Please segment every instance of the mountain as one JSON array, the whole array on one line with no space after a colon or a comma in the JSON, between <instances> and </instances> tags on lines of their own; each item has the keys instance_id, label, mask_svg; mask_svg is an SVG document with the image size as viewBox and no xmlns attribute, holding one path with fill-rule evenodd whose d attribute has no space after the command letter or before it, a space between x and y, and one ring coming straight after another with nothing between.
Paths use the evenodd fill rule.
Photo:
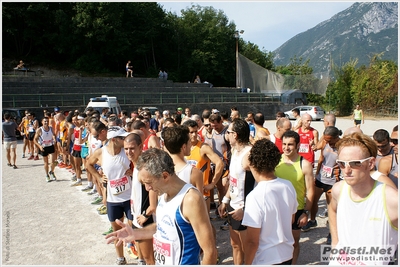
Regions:
<instances>
[{"instance_id":1,"label":"mountain","mask_svg":"<svg viewBox=\"0 0 400 267\"><path fill-rule=\"evenodd\" d=\"M382 59L398 61L398 2L358 2L329 19L306 31L297 35L286 42L277 49L273 51L275 55L274 60L275 65L285 65L291 62L289 60L295 56L303 58L303 62L310 58L310 66L313 67L314 72L326 71L328 68L330 55L334 64L339 66L357 57L359 65L369 65L371 55L383 53Z\"/></svg>"}]
</instances>

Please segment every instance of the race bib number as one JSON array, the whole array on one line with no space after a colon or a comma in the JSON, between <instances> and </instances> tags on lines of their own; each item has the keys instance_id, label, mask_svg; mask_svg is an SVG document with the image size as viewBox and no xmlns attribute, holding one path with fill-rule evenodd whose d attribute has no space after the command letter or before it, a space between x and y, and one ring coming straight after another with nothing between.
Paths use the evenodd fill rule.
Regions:
<instances>
[{"instance_id":1,"label":"race bib number","mask_svg":"<svg viewBox=\"0 0 400 267\"><path fill-rule=\"evenodd\" d=\"M33 125L29 125L28 128L29 133L30 132L34 132L34 128Z\"/></svg>"},{"instance_id":2,"label":"race bib number","mask_svg":"<svg viewBox=\"0 0 400 267\"><path fill-rule=\"evenodd\" d=\"M231 176L230 177L230 195L231 199L235 199L238 195L239 190L238 189L238 179Z\"/></svg>"},{"instance_id":3,"label":"race bib number","mask_svg":"<svg viewBox=\"0 0 400 267\"><path fill-rule=\"evenodd\" d=\"M45 147L47 147L53 145L53 141L51 140L46 140L42 142L42 146Z\"/></svg>"},{"instance_id":4,"label":"race bib number","mask_svg":"<svg viewBox=\"0 0 400 267\"><path fill-rule=\"evenodd\" d=\"M74 139L74 144L76 145L80 145L79 138L75 138L77 139Z\"/></svg>"},{"instance_id":5,"label":"race bib number","mask_svg":"<svg viewBox=\"0 0 400 267\"><path fill-rule=\"evenodd\" d=\"M308 153L309 151L309 146L310 148L309 144L300 144L299 151L299 153Z\"/></svg>"},{"instance_id":6,"label":"race bib number","mask_svg":"<svg viewBox=\"0 0 400 267\"><path fill-rule=\"evenodd\" d=\"M125 176L124 177L117 179L109 181L110 183L111 193L114 195L118 195L127 190L130 189L130 185L128 181L128 177L126 176Z\"/></svg>"},{"instance_id":7,"label":"race bib number","mask_svg":"<svg viewBox=\"0 0 400 267\"><path fill-rule=\"evenodd\" d=\"M326 177L330 178L332 175L333 168L328 166L322 165L322 174L325 178Z\"/></svg>"},{"instance_id":8,"label":"race bib number","mask_svg":"<svg viewBox=\"0 0 400 267\"><path fill-rule=\"evenodd\" d=\"M174 265L173 262L173 255L172 244L171 242L158 240L154 234L153 239L154 259L155 259L156 265Z\"/></svg>"}]
</instances>

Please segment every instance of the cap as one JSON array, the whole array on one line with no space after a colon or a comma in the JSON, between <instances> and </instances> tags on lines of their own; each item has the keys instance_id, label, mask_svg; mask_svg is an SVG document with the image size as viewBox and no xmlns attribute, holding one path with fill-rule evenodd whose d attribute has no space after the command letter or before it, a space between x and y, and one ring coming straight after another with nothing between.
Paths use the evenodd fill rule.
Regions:
<instances>
[{"instance_id":1,"label":"cap","mask_svg":"<svg viewBox=\"0 0 400 267\"><path fill-rule=\"evenodd\" d=\"M126 132L125 129L118 126L113 126L109 128L107 134L107 139L109 139L117 137L125 137L130 134L128 133L130 132Z\"/></svg>"},{"instance_id":2,"label":"cap","mask_svg":"<svg viewBox=\"0 0 400 267\"><path fill-rule=\"evenodd\" d=\"M59 112L60 110L60 108L59 107L55 107L54 110L55 112Z\"/></svg>"},{"instance_id":3,"label":"cap","mask_svg":"<svg viewBox=\"0 0 400 267\"><path fill-rule=\"evenodd\" d=\"M219 113L219 110L215 109L212 109L212 113L213 113L216 114L214 113Z\"/></svg>"},{"instance_id":4,"label":"cap","mask_svg":"<svg viewBox=\"0 0 400 267\"><path fill-rule=\"evenodd\" d=\"M163 113L164 115L168 115L169 113L169 111L168 110L164 110Z\"/></svg>"},{"instance_id":5,"label":"cap","mask_svg":"<svg viewBox=\"0 0 400 267\"><path fill-rule=\"evenodd\" d=\"M183 108L179 107L176 109L179 111L183 111Z\"/></svg>"}]
</instances>

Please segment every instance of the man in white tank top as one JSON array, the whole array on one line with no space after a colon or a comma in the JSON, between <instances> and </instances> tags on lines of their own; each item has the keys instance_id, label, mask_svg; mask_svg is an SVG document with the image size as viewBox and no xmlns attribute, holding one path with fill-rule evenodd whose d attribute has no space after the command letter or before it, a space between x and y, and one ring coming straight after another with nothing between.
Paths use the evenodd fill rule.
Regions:
<instances>
[{"instance_id":1,"label":"man in white tank top","mask_svg":"<svg viewBox=\"0 0 400 267\"><path fill-rule=\"evenodd\" d=\"M172 159L167 152L156 148L152 148L142 153L136 165L141 182L145 184L147 191L151 190L157 193L159 197L159 201L156 212L157 219L155 223L140 229L135 229L119 220L116 220L117 224L123 228L106 236L107 243L116 242L117 244L128 243L134 240L154 239L154 252L155 260L157 265L199 265L197 264L209 265L216 264L217 260L217 252L210 221L208 217L207 210L202 194L191 185L184 182L175 174L174 164ZM202 250L203 256L200 263L200 249ZM203 206L198 204L203 202Z\"/></svg>"},{"instance_id":2,"label":"man in white tank top","mask_svg":"<svg viewBox=\"0 0 400 267\"><path fill-rule=\"evenodd\" d=\"M130 133L118 126L113 126L108 129L107 134L108 144L97 150L89 157L87 167L88 171L92 173L93 177L97 180L107 184L107 215L114 232L121 228L115 221L119 219L123 221L125 215L128 220L128 224L132 227L132 221L133 217L131 211L130 202L132 183L132 178L127 172L131 174L130 167L130 161L124 151L124 139ZM124 256L122 244L115 243L115 247L117 255L116 263L119 265L126 264L126 260ZM99 172L97 172L94 165L99 161L104 175L102 177Z\"/></svg>"},{"instance_id":3,"label":"man in white tank top","mask_svg":"<svg viewBox=\"0 0 400 267\"><path fill-rule=\"evenodd\" d=\"M332 237L332 247L330 265L377 265L388 264L397 247L398 239L398 191L393 188L373 179L370 175L370 170L374 167L377 148L375 142L365 134L355 133L345 137L336 144L338 151L338 157L337 162L345 179L335 184L332 189L332 200L328 208L329 224ZM334 253L340 250L342 253ZM378 247L380 252L375 251Z\"/></svg>"},{"instance_id":4,"label":"man in white tank top","mask_svg":"<svg viewBox=\"0 0 400 267\"><path fill-rule=\"evenodd\" d=\"M49 126L49 118L45 116L42 120L43 126L37 129L36 133L33 140L35 144L38 148L40 153L43 157L44 165L44 169L46 173L46 181L48 182L57 180L55 175L54 170L56 165L52 163L55 161L55 148L54 144L56 143L56 138L54 133L52 127ZM49 169L49 163L50 165L50 172ZM49 159L49 154L50 156L50 162Z\"/></svg>"},{"instance_id":5,"label":"man in white tank top","mask_svg":"<svg viewBox=\"0 0 400 267\"><path fill-rule=\"evenodd\" d=\"M177 126L164 128L162 132L162 138L163 138L165 147L168 151L174 162L175 166L175 172L178 176L182 180L189 184L191 184L197 188L202 194L204 185L202 172L198 169L194 167L186 161L185 156L189 156L192 147L189 134L189 129L185 126L179 125Z\"/></svg>"}]
</instances>

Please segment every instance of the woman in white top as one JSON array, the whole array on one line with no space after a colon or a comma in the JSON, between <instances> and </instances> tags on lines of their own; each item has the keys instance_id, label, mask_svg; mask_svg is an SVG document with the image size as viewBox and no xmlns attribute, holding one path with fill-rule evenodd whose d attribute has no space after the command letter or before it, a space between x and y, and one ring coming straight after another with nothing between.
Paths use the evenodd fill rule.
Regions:
<instances>
[{"instance_id":1,"label":"woman in white top","mask_svg":"<svg viewBox=\"0 0 400 267\"><path fill-rule=\"evenodd\" d=\"M229 188L223 199L221 204L218 208L218 211L221 217L228 216L230 236L233 252L233 260L235 265L239 265L244 263L244 251L243 242L246 238L246 226L242 225L242 221L244 213L245 199L246 195L254 188L254 178L251 174L249 167L248 157L251 147L249 144L250 129L246 121L242 119L236 118L229 126L225 134L225 137L229 142L232 148L232 154L229 167Z\"/></svg>"}]
</instances>

